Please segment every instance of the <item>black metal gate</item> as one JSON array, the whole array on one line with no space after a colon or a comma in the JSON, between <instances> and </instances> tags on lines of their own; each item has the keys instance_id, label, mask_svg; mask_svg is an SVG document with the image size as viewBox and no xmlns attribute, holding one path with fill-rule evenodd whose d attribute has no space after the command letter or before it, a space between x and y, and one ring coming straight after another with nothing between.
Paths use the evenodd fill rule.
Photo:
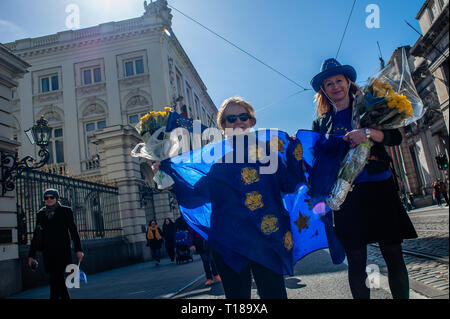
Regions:
<instances>
[{"instance_id":1,"label":"black metal gate","mask_svg":"<svg viewBox=\"0 0 450 319\"><path fill-rule=\"evenodd\" d=\"M82 179L77 179L70 177L46 172L31 170L25 170L17 181L16 186L17 195L18 229L19 244L23 245L29 244L35 227L36 215L40 208L44 206L43 197L44 191L49 188L53 188L59 191L61 204L71 207L74 213L75 222L82 240L91 239L117 237L122 235L119 209L118 194L118 188L114 186Z\"/></svg>"}]
</instances>

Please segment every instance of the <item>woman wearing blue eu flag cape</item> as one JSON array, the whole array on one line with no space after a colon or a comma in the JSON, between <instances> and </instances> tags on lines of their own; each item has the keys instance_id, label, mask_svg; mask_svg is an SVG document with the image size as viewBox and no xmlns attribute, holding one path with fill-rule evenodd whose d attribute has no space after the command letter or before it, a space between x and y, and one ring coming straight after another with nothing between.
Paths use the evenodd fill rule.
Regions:
<instances>
[{"instance_id":1,"label":"woman wearing blue eu flag cape","mask_svg":"<svg viewBox=\"0 0 450 319\"><path fill-rule=\"evenodd\" d=\"M252 105L241 98L233 97L224 101L218 112L217 123L227 138L219 143L213 143L184 155L197 159L214 151L215 160L211 162L183 162L182 156L161 162L161 169L172 177L174 181L173 187L182 213L188 223L200 234L208 240L224 288L226 299L251 299L252 276L254 278L260 299L287 299L284 275L293 273L293 264L292 259L294 246L289 213L283 205L283 194L295 192L300 184L305 182L301 145L290 139L286 132L262 130L253 132L249 130L257 123ZM264 160L265 156L276 159L277 167L270 173L263 171L272 165ZM220 147L219 155L215 155L216 146Z\"/></svg>"},{"instance_id":2,"label":"woman wearing blue eu flag cape","mask_svg":"<svg viewBox=\"0 0 450 319\"><path fill-rule=\"evenodd\" d=\"M239 210L239 206L244 206L241 213L246 215L235 221L234 227L245 224L251 227L259 227L258 232L254 233L248 240L259 241L253 236L257 236L266 241L261 241L262 246L270 241L279 241L282 252L289 256L289 250L284 247L283 234L290 233L289 215L285 213L281 200L280 191L293 192L297 183L302 180L303 175L288 174L280 166L275 174L257 174L258 164L226 168L229 174L236 174L245 186L242 194L232 193L234 198L226 198L229 204L225 206L223 194L216 192L217 204L212 208L211 225L224 222L233 215L229 214L230 209ZM214 249L213 253L214 259L221 277L226 297L230 299L248 299L251 295L252 274L256 284L259 296L263 299L286 299L287 297L282 269L283 257L268 253L271 249L268 244L265 248L268 258L273 258L275 263L281 264L278 272L268 268L250 259L240 256L215 240L214 236L210 236L210 242ZM256 123L255 113L252 106L246 101L238 97L231 97L222 103L217 116L217 123L227 136L248 132ZM240 259L243 265L242 269L239 273L229 265L227 259ZM263 205L274 207L278 212L274 211L269 214L264 210ZM253 224L253 219L247 216L258 215L258 210L262 216L256 217L257 222ZM227 185L215 184L218 188L227 191ZM235 228L244 235L245 227ZM257 187L264 184L271 188ZM273 236L278 232L282 237ZM245 202L242 200L241 196L246 196ZM230 227L234 226L230 222Z\"/></svg>"},{"instance_id":3,"label":"woman wearing blue eu flag cape","mask_svg":"<svg viewBox=\"0 0 450 319\"><path fill-rule=\"evenodd\" d=\"M343 140L349 143L349 148L354 148L368 140L373 142L368 163L356 178L353 189L348 195L339 210L333 212L336 233L346 252L348 263L348 277L352 294L355 299L370 299L370 289L366 283L367 244L378 242L383 256L387 264L389 283L393 298L404 299L409 298L409 283L407 270L403 259L401 245L402 239L416 238L417 235L409 218L401 203L389 164L390 160L384 146L400 145L403 137L398 129L381 130L370 128L353 129L352 115L353 103L360 89L354 83L357 75L355 69L349 65L342 65L336 60L332 58L324 61L321 68L321 72L314 76L310 83L317 93L315 97L317 115L317 119L313 121L312 129L320 133L344 135Z\"/></svg>"}]
</instances>

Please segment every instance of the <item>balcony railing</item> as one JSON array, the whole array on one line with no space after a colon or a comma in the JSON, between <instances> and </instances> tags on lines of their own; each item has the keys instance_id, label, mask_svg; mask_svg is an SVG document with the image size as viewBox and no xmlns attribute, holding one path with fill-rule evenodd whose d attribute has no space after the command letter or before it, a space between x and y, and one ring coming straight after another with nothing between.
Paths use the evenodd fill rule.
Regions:
<instances>
[{"instance_id":1,"label":"balcony railing","mask_svg":"<svg viewBox=\"0 0 450 319\"><path fill-rule=\"evenodd\" d=\"M91 171L95 170L100 169L100 162L98 158L99 157L95 158L94 158L81 161L82 167L82 171Z\"/></svg>"}]
</instances>

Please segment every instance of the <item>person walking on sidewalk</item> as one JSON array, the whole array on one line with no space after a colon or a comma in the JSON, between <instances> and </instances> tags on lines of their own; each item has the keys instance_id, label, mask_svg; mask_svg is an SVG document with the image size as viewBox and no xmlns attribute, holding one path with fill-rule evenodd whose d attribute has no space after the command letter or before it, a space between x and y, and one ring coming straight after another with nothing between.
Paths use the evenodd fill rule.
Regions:
<instances>
[{"instance_id":1,"label":"person walking on sidewalk","mask_svg":"<svg viewBox=\"0 0 450 319\"><path fill-rule=\"evenodd\" d=\"M164 221L163 228L163 236L165 244L165 247L171 261L173 263L175 259L175 225L171 219L167 217Z\"/></svg>"},{"instance_id":2,"label":"person walking on sidewalk","mask_svg":"<svg viewBox=\"0 0 450 319\"><path fill-rule=\"evenodd\" d=\"M42 251L43 255L44 269L49 274L50 288L50 299L71 299L67 289L64 276L67 265L72 264L71 239L73 242L74 248L79 263L84 257L80 239L74 219L72 208L59 204L59 192L55 189L47 189L44 193L44 198L45 206L37 213L36 220L36 226L30 246L28 261L29 266L33 269L38 268L38 263L36 259L36 251Z\"/></svg>"},{"instance_id":3,"label":"person walking on sidewalk","mask_svg":"<svg viewBox=\"0 0 450 319\"><path fill-rule=\"evenodd\" d=\"M440 182L439 182L441 194L442 194L446 202L446 206L449 206L448 189L446 183L444 181L440 180Z\"/></svg>"},{"instance_id":4,"label":"person walking on sidewalk","mask_svg":"<svg viewBox=\"0 0 450 319\"><path fill-rule=\"evenodd\" d=\"M148 245L151 249L152 254L152 258L156 261L156 266L159 266L160 262L161 252L160 252L162 245L163 238L161 229L158 226L156 220L151 220L148 228L147 235Z\"/></svg>"},{"instance_id":5,"label":"person walking on sidewalk","mask_svg":"<svg viewBox=\"0 0 450 319\"><path fill-rule=\"evenodd\" d=\"M205 286L210 286L213 282L213 276L218 282L222 282L217 270L213 259L212 252L206 240L194 231L190 229L193 239L193 246L191 246L191 249L199 254L202 260L206 278Z\"/></svg>"},{"instance_id":6,"label":"person walking on sidewalk","mask_svg":"<svg viewBox=\"0 0 450 319\"><path fill-rule=\"evenodd\" d=\"M437 180L432 184L433 192L433 196L436 201L438 206L442 206L441 197L441 189L440 182L441 181Z\"/></svg>"}]
</instances>

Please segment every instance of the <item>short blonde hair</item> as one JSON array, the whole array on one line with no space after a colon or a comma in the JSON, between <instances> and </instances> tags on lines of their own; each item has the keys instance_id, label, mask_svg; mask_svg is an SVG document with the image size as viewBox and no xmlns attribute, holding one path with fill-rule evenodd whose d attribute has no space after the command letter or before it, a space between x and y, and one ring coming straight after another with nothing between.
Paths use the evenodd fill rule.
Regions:
<instances>
[{"instance_id":1,"label":"short blonde hair","mask_svg":"<svg viewBox=\"0 0 450 319\"><path fill-rule=\"evenodd\" d=\"M250 116L250 120L253 120L253 127L256 123L256 121L255 112L253 108L250 103L246 101L242 98L238 96L232 96L234 97L227 98L222 104L218 111L217 118L217 123L220 129L225 130L224 126L223 125L226 119L224 117L224 113L227 107L234 104L237 105L242 106L247 112Z\"/></svg>"}]
</instances>

